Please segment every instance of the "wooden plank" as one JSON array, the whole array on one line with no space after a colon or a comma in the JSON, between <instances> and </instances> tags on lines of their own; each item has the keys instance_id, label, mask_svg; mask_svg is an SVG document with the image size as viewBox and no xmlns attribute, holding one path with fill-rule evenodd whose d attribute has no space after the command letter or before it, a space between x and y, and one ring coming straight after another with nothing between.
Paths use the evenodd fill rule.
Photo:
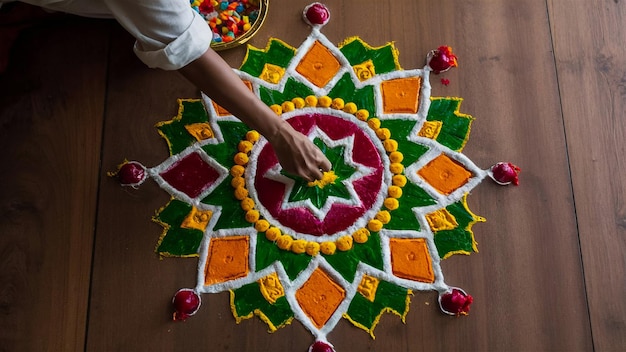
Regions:
<instances>
[{"instance_id":1,"label":"wooden plank","mask_svg":"<svg viewBox=\"0 0 626 352\"><path fill-rule=\"evenodd\" d=\"M626 171L624 156L626 129L623 118L626 111L626 93L624 86L626 79L626 49L623 44L626 40L626 30L623 25L626 14L626 4L619 1L607 1L596 3L581 1L548 1L560 89L563 102L564 127L566 131L587 290L595 351L623 350L626 346L626 301L623 296L626 291L626 277L625 206L626 191L622 176Z\"/></svg>"},{"instance_id":2,"label":"wooden plank","mask_svg":"<svg viewBox=\"0 0 626 352\"><path fill-rule=\"evenodd\" d=\"M0 343L2 351L73 351L84 349L93 241L95 222L105 87L108 27L99 22L94 23L69 17L49 22L43 21L22 33L14 49L9 69L0 79L0 148L4 151L0 168Z\"/></svg>"},{"instance_id":3,"label":"wooden plank","mask_svg":"<svg viewBox=\"0 0 626 352\"><path fill-rule=\"evenodd\" d=\"M329 338L339 351L382 350L404 351L483 350L588 350L592 349L565 142L546 5L542 0L528 0L509 3L486 0L466 1L396 1L389 3L344 0L328 4L333 15L323 31L334 44L357 34L374 47L395 40L400 51L400 62L404 69L422 67L426 52L443 44L453 45L462 65L444 76L452 81L447 87L438 83L439 76L432 76L433 96L462 96L465 100L460 111L476 116L472 135L464 153L484 169L501 160L516 162L523 170L521 187L502 188L486 181L469 196L470 209L489 220L474 227L481 252L470 257L453 257L442 263L448 284L465 288L477 298L469 318L452 319L439 313L434 293L416 293L405 325L394 315L383 315L373 340L343 319ZM228 308L228 294L204 295L201 311L183 324L170 322L169 299L178 288L195 286L196 259L157 259L152 249L162 229L149 221L154 211L168 202L168 196L150 181L137 190L121 189L113 179L102 179L87 350L194 350L205 347L215 351L306 350L314 338L297 322L268 335L265 324L256 318L236 324ZM152 127L154 123L174 117L177 98L199 97L198 92L175 73L145 69L131 53L132 39L116 33L113 45L104 145L103 164L110 170L125 158L138 160L150 167L167 159L167 147ZM297 48L311 30L299 18L307 1L272 0L268 21L251 43L263 49L270 37L277 37ZM222 54L233 67L237 67L246 53L242 47Z\"/></svg>"}]
</instances>

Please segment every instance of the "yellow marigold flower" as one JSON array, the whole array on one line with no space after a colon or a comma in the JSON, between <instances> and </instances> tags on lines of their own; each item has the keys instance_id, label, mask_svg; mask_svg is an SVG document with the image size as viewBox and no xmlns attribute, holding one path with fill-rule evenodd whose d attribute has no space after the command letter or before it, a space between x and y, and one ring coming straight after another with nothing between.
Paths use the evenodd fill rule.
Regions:
<instances>
[{"instance_id":1,"label":"yellow marigold flower","mask_svg":"<svg viewBox=\"0 0 626 352\"><path fill-rule=\"evenodd\" d=\"M391 163L389 168L392 174L400 174L403 172L404 168L404 166L400 163Z\"/></svg>"},{"instance_id":2,"label":"yellow marigold flower","mask_svg":"<svg viewBox=\"0 0 626 352\"><path fill-rule=\"evenodd\" d=\"M332 100L331 107L334 109L341 110L344 108L345 104L344 100L340 98L336 98Z\"/></svg>"},{"instance_id":3,"label":"yellow marigold flower","mask_svg":"<svg viewBox=\"0 0 626 352\"><path fill-rule=\"evenodd\" d=\"M359 109L355 114L356 118L362 121L366 121L369 117L369 111L365 109Z\"/></svg>"},{"instance_id":4,"label":"yellow marigold flower","mask_svg":"<svg viewBox=\"0 0 626 352\"><path fill-rule=\"evenodd\" d=\"M389 129L387 128L380 128L375 131L378 138L382 140L386 140L390 138L391 137L391 133Z\"/></svg>"},{"instance_id":5,"label":"yellow marigold flower","mask_svg":"<svg viewBox=\"0 0 626 352\"><path fill-rule=\"evenodd\" d=\"M355 114L357 111L357 107L355 103L351 102L347 103L346 103L343 109L343 111L349 114Z\"/></svg>"},{"instance_id":6,"label":"yellow marigold flower","mask_svg":"<svg viewBox=\"0 0 626 352\"><path fill-rule=\"evenodd\" d=\"M277 104L274 104L270 106L270 109L273 110L276 115L281 115L282 113L282 108L281 106Z\"/></svg>"},{"instance_id":7,"label":"yellow marigold flower","mask_svg":"<svg viewBox=\"0 0 626 352\"><path fill-rule=\"evenodd\" d=\"M239 177L243 175L245 171L245 169L243 166L239 165L235 165L231 168L230 173L233 177Z\"/></svg>"},{"instance_id":8,"label":"yellow marigold flower","mask_svg":"<svg viewBox=\"0 0 626 352\"><path fill-rule=\"evenodd\" d=\"M384 140L383 144L385 151L389 153L397 151L398 147L398 143L396 140L390 139L386 139L388 140Z\"/></svg>"},{"instance_id":9,"label":"yellow marigold flower","mask_svg":"<svg viewBox=\"0 0 626 352\"><path fill-rule=\"evenodd\" d=\"M247 140L243 140L239 142L238 147L239 152L245 153L249 153L252 149L253 148L253 144L249 141Z\"/></svg>"},{"instance_id":10,"label":"yellow marigold flower","mask_svg":"<svg viewBox=\"0 0 626 352\"><path fill-rule=\"evenodd\" d=\"M290 250L291 247L294 241L292 237L288 235L283 235L279 237L276 242L279 248L285 250Z\"/></svg>"},{"instance_id":11,"label":"yellow marigold flower","mask_svg":"<svg viewBox=\"0 0 626 352\"><path fill-rule=\"evenodd\" d=\"M312 241L311 241L307 243L306 248L306 253L311 256L314 256L318 254L320 250L320 244L316 242Z\"/></svg>"},{"instance_id":12,"label":"yellow marigold flower","mask_svg":"<svg viewBox=\"0 0 626 352\"><path fill-rule=\"evenodd\" d=\"M246 140L250 141L251 143L255 143L260 138L260 134L256 131L255 130L251 130L246 133Z\"/></svg>"},{"instance_id":13,"label":"yellow marigold flower","mask_svg":"<svg viewBox=\"0 0 626 352\"><path fill-rule=\"evenodd\" d=\"M245 165L248 163L249 159L248 155L245 153L239 152L235 155L234 160L234 162L239 165Z\"/></svg>"},{"instance_id":14,"label":"yellow marigold flower","mask_svg":"<svg viewBox=\"0 0 626 352\"><path fill-rule=\"evenodd\" d=\"M326 241L327 242L322 242L320 246L320 249L323 254L330 255L334 254L336 250L336 245L334 242Z\"/></svg>"},{"instance_id":15,"label":"yellow marigold flower","mask_svg":"<svg viewBox=\"0 0 626 352\"><path fill-rule=\"evenodd\" d=\"M277 240L281 235L281 232L279 228L275 227L271 227L265 231L265 235L268 240L273 242Z\"/></svg>"},{"instance_id":16,"label":"yellow marigold flower","mask_svg":"<svg viewBox=\"0 0 626 352\"><path fill-rule=\"evenodd\" d=\"M264 219L259 219L255 224L255 230L257 230L259 232L265 232L269 229L270 225L268 221Z\"/></svg>"},{"instance_id":17,"label":"yellow marigold flower","mask_svg":"<svg viewBox=\"0 0 626 352\"><path fill-rule=\"evenodd\" d=\"M344 236L340 238L336 241L336 243L337 249L341 251L347 251L351 249L353 245L353 240L352 236Z\"/></svg>"},{"instance_id":18,"label":"yellow marigold flower","mask_svg":"<svg viewBox=\"0 0 626 352\"><path fill-rule=\"evenodd\" d=\"M295 110L295 105L294 103L290 101L285 101L281 106L283 112L289 112Z\"/></svg>"},{"instance_id":19,"label":"yellow marigold flower","mask_svg":"<svg viewBox=\"0 0 626 352\"><path fill-rule=\"evenodd\" d=\"M255 204L252 198L247 197L243 199L240 204L242 209L247 212L248 211L252 209L254 209Z\"/></svg>"},{"instance_id":20,"label":"yellow marigold flower","mask_svg":"<svg viewBox=\"0 0 626 352\"><path fill-rule=\"evenodd\" d=\"M379 119L377 118L372 118L367 121L368 125L371 129L376 130L380 128L381 123Z\"/></svg>"},{"instance_id":21,"label":"yellow marigold flower","mask_svg":"<svg viewBox=\"0 0 626 352\"><path fill-rule=\"evenodd\" d=\"M352 236L355 242L360 243L366 243L370 234L369 230L365 228L361 228L353 233Z\"/></svg>"},{"instance_id":22,"label":"yellow marigold flower","mask_svg":"<svg viewBox=\"0 0 626 352\"><path fill-rule=\"evenodd\" d=\"M242 187L237 187L234 192L234 195L236 199L241 201L247 198L248 196L248 191L246 188Z\"/></svg>"},{"instance_id":23,"label":"yellow marigold flower","mask_svg":"<svg viewBox=\"0 0 626 352\"><path fill-rule=\"evenodd\" d=\"M326 108L330 107L332 103L332 99L330 97L326 96L323 96L318 99L318 104L322 107Z\"/></svg>"},{"instance_id":24,"label":"yellow marigold flower","mask_svg":"<svg viewBox=\"0 0 626 352\"><path fill-rule=\"evenodd\" d=\"M318 103L318 99L316 96L310 95L305 98L305 103L306 101L307 106L314 107L316 107Z\"/></svg>"},{"instance_id":25,"label":"yellow marigold flower","mask_svg":"<svg viewBox=\"0 0 626 352\"><path fill-rule=\"evenodd\" d=\"M399 206L399 202L397 199L393 198L386 198L383 203L386 208L390 210L396 210Z\"/></svg>"},{"instance_id":26,"label":"yellow marigold flower","mask_svg":"<svg viewBox=\"0 0 626 352\"><path fill-rule=\"evenodd\" d=\"M386 224L390 222L391 218L391 214L386 210L381 210L376 214L375 219L380 221L382 224Z\"/></svg>"},{"instance_id":27,"label":"yellow marigold flower","mask_svg":"<svg viewBox=\"0 0 626 352\"><path fill-rule=\"evenodd\" d=\"M402 175L395 175L392 177L392 181L393 185L400 187L404 187L406 185L407 181L407 180L406 176Z\"/></svg>"},{"instance_id":28,"label":"yellow marigold flower","mask_svg":"<svg viewBox=\"0 0 626 352\"><path fill-rule=\"evenodd\" d=\"M383 224L380 220L374 219L373 219L369 221L367 226L369 230L373 232L377 232L381 230L383 226Z\"/></svg>"},{"instance_id":29,"label":"yellow marigold flower","mask_svg":"<svg viewBox=\"0 0 626 352\"><path fill-rule=\"evenodd\" d=\"M255 223L259 220L260 214L258 210L255 210L253 209L246 212L245 217L246 221L250 223Z\"/></svg>"},{"instance_id":30,"label":"yellow marigold flower","mask_svg":"<svg viewBox=\"0 0 626 352\"><path fill-rule=\"evenodd\" d=\"M234 177L231 181L231 185L233 188L244 187L245 185L245 180L243 177L239 176L238 177Z\"/></svg>"},{"instance_id":31,"label":"yellow marigold flower","mask_svg":"<svg viewBox=\"0 0 626 352\"><path fill-rule=\"evenodd\" d=\"M297 97L292 99L292 103L293 103L296 109L301 109L305 107L306 106L306 102L303 98L299 97Z\"/></svg>"},{"instance_id":32,"label":"yellow marigold flower","mask_svg":"<svg viewBox=\"0 0 626 352\"><path fill-rule=\"evenodd\" d=\"M297 254L300 254L305 253L306 249L307 241L303 239L294 240L291 246L291 251Z\"/></svg>"},{"instance_id":33,"label":"yellow marigold flower","mask_svg":"<svg viewBox=\"0 0 626 352\"><path fill-rule=\"evenodd\" d=\"M398 186L393 185L389 187L388 191L388 195L393 198L400 198L402 195L402 188L401 188Z\"/></svg>"},{"instance_id":34,"label":"yellow marigold flower","mask_svg":"<svg viewBox=\"0 0 626 352\"><path fill-rule=\"evenodd\" d=\"M402 162L404 157L402 153L397 151L396 151L389 153L389 158L392 163L398 163Z\"/></svg>"}]
</instances>

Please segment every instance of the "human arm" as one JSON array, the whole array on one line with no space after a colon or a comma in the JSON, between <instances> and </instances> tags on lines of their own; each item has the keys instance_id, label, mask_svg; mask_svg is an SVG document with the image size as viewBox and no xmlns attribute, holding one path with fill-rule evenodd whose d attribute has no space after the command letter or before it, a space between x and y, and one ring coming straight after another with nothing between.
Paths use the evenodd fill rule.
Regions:
<instances>
[{"instance_id":1,"label":"human arm","mask_svg":"<svg viewBox=\"0 0 626 352\"><path fill-rule=\"evenodd\" d=\"M248 88L219 55L209 48L204 54L179 70L181 74L200 89L213 100L234 115L251 128L256 130L266 138L272 146L283 168L287 172L301 177L308 181L322 178L321 170L326 171L330 170L331 164L321 151L305 136L292 128L289 124L278 116L259 99Z\"/></svg>"}]
</instances>

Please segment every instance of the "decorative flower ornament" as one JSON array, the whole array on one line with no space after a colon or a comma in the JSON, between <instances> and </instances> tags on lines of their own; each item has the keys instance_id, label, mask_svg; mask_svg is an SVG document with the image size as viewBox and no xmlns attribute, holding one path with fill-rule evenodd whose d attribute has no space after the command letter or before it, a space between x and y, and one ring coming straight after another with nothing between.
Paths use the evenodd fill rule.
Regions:
<instances>
[{"instance_id":1,"label":"decorative flower ornament","mask_svg":"<svg viewBox=\"0 0 626 352\"><path fill-rule=\"evenodd\" d=\"M330 12L327 6L319 2L315 2L305 7L303 11L303 19L306 23L315 28L319 28L325 25L330 19Z\"/></svg>"},{"instance_id":2,"label":"decorative flower ornament","mask_svg":"<svg viewBox=\"0 0 626 352\"><path fill-rule=\"evenodd\" d=\"M450 68L458 66L456 54L455 56L452 52L452 48L448 46L441 46L436 50L431 50L427 56L427 64L433 72L437 74L448 71Z\"/></svg>"},{"instance_id":3,"label":"decorative flower ornament","mask_svg":"<svg viewBox=\"0 0 626 352\"><path fill-rule=\"evenodd\" d=\"M509 162L500 162L491 167L489 171L489 176L497 183L501 185L506 185L510 184L519 185L519 181L518 176L521 171L521 169L515 165Z\"/></svg>"},{"instance_id":4,"label":"decorative flower ornament","mask_svg":"<svg viewBox=\"0 0 626 352\"><path fill-rule=\"evenodd\" d=\"M477 251L472 225L486 220L470 211L466 197L486 177L515 182L501 167L483 170L461 153L469 137L473 117L460 113L461 98L431 97L430 73L457 64L452 52L441 49L424 68L405 70L399 66L397 50L392 43L374 48L358 38L349 38L336 47L318 29L328 22L329 14L327 7L316 2L305 9L304 18L313 28L310 35L297 49L273 37L265 49L248 48L246 58L236 73L250 89L279 116L321 149L333 166L320 181L308 182L283 171L270 143L204 94L201 99L180 99L178 115L156 126L167 141L171 157L151 169L132 163L123 181L136 185L148 176L172 196L170 202L160 209L154 219L165 228L156 248L160 256L199 257L196 288L178 291L173 299L176 320L183 320L196 313L200 305L200 294L230 291L230 307L237 322L258 315L273 332L296 319L309 330L315 339L308 352L329 352L335 349L326 337L343 318L374 336L374 329L385 311L405 318L413 291L437 291L442 312L454 315L466 315L473 299L464 291L446 284L440 262L454 254L469 254Z\"/></svg>"}]
</instances>

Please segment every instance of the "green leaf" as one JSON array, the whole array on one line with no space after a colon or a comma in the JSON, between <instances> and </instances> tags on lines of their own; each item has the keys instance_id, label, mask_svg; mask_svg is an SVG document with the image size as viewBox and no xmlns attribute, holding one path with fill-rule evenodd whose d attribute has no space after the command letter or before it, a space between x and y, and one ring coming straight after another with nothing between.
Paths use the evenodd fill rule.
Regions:
<instances>
[{"instance_id":1,"label":"green leaf","mask_svg":"<svg viewBox=\"0 0 626 352\"><path fill-rule=\"evenodd\" d=\"M160 210L153 220L162 225L165 229L157 246L156 250L160 255L167 256L183 257L188 256L197 256L197 252L203 237L203 232L199 230L183 228L180 227L184 220L192 210L192 206L178 200L172 199L167 205Z\"/></svg>"},{"instance_id":2,"label":"green leaf","mask_svg":"<svg viewBox=\"0 0 626 352\"><path fill-rule=\"evenodd\" d=\"M460 152L464 147L469 137L472 121L475 119L469 115L459 113L462 98L431 98L431 103L427 117L427 121L442 121L442 126L440 132L436 139L437 142L455 151Z\"/></svg>"}]
</instances>

